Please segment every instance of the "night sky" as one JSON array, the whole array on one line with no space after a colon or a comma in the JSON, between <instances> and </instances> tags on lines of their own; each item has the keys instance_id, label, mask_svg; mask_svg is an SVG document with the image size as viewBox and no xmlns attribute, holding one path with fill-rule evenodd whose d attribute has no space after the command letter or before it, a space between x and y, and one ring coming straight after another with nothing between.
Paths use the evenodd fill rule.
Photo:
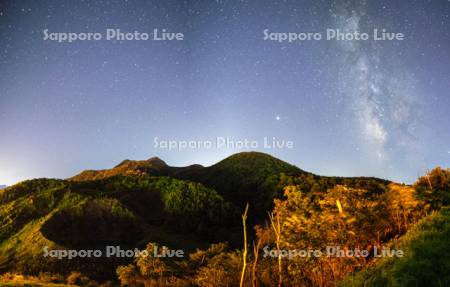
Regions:
<instances>
[{"instance_id":1,"label":"night sky","mask_svg":"<svg viewBox=\"0 0 450 287\"><path fill-rule=\"evenodd\" d=\"M257 150L271 154L309 171L324 175L357 176L375 176L409 183L427 170L439 165L450 167L450 2L446 0L424 1L171 1L2 1L0 5L0 184L12 184L18 181L38 177L69 177L85 169L110 168L124 159L145 159L156 155L171 165L180 166L195 163L210 165L234 153L249 149L224 148L171 150L155 147L154 139L199 141L227 137L234 140L257 140L260 145ZM184 33L183 41L116 41L112 40L61 42L44 40L43 31L66 33L104 32L108 28L151 33L155 29ZM332 40L283 42L264 40L264 29L273 32L324 32L328 29L372 34L373 28L404 34L405 40L380 41ZM294 141L294 148L267 149L262 146L263 137Z\"/></svg>"}]
</instances>

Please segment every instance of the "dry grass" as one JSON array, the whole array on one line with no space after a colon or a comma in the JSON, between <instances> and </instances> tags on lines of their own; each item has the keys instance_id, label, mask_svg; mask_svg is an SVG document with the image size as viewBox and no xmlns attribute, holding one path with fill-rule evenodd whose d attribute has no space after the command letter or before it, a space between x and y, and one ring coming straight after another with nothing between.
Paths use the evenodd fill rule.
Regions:
<instances>
[{"instance_id":1,"label":"dry grass","mask_svg":"<svg viewBox=\"0 0 450 287\"><path fill-rule=\"evenodd\" d=\"M57 283L47 282L47 280L39 277L33 276L25 276L20 274L12 273L8 273L0 275L0 286L39 286L62 287L76 287L79 285L69 285L61 283Z\"/></svg>"}]
</instances>

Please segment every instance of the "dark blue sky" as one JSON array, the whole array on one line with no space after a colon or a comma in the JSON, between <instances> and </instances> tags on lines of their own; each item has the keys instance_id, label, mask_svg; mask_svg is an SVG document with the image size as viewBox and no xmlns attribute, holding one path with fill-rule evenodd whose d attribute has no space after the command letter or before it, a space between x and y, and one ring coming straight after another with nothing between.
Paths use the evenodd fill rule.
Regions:
<instances>
[{"instance_id":1,"label":"dark blue sky","mask_svg":"<svg viewBox=\"0 0 450 287\"><path fill-rule=\"evenodd\" d=\"M97 1L3 1L0 5L0 183L11 184L20 180L37 177L68 177L84 169L109 168L126 158L143 159L157 155L172 165L202 164L208 165L242 149L198 149L170 150L154 147L154 139L202 141L225 137L235 140L257 140L261 151L266 152L318 174L350 176L365 175L410 182L427 169L437 166L450 166L450 62L449 1ZM61 43L43 40L43 29L52 32L104 32L108 28L151 33L155 28L184 33L184 41L80 41ZM299 41L291 43L264 40L264 29L274 32L323 32L330 29L352 32L372 32L374 28L404 33L404 41ZM267 149L262 146L264 136L295 142L292 149Z\"/></svg>"}]
</instances>

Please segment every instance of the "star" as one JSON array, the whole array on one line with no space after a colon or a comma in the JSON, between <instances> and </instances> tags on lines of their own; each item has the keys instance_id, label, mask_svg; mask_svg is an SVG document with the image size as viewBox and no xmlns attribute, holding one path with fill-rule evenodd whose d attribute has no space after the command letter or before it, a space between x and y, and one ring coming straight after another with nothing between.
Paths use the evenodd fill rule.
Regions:
<instances>
[{"instance_id":1,"label":"star","mask_svg":"<svg viewBox=\"0 0 450 287\"><path fill-rule=\"evenodd\" d=\"M281 118L278 114L275 118L278 122Z\"/></svg>"}]
</instances>

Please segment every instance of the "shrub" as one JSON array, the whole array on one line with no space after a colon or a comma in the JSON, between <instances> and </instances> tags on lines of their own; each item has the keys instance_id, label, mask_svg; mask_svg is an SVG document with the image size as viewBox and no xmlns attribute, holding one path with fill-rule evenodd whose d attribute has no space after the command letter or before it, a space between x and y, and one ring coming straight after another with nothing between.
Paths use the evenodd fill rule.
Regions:
<instances>
[{"instance_id":1,"label":"shrub","mask_svg":"<svg viewBox=\"0 0 450 287\"><path fill-rule=\"evenodd\" d=\"M450 204L450 169L444 169L437 167L418 179L414 185L415 189L417 193L417 197L425 201L429 204L431 208L436 210L443 206L446 206Z\"/></svg>"}]
</instances>

